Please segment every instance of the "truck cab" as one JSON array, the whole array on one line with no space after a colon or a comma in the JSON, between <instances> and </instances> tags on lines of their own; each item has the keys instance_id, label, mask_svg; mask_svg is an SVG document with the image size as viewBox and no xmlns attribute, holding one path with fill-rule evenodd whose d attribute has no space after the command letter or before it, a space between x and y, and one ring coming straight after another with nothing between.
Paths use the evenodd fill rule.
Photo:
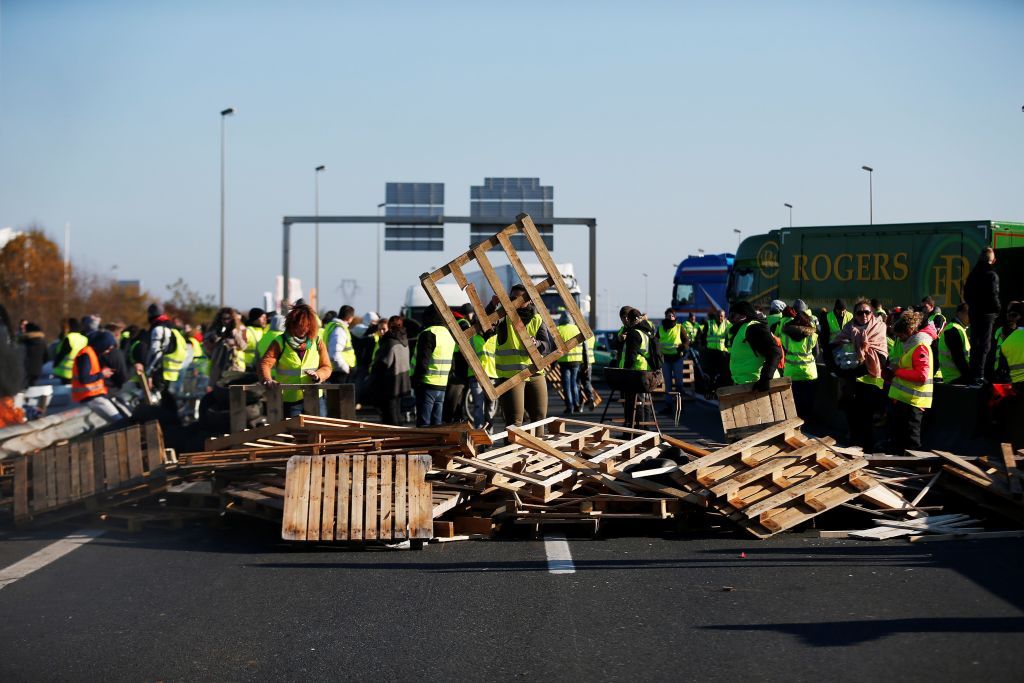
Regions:
<instances>
[{"instance_id":1,"label":"truck cab","mask_svg":"<svg viewBox=\"0 0 1024 683\"><path fill-rule=\"evenodd\" d=\"M697 316L706 318L712 311L726 308L728 303L726 293L726 288L735 257L732 253L689 256L678 265L674 280L671 304L676 313L684 318L691 313Z\"/></svg>"}]
</instances>

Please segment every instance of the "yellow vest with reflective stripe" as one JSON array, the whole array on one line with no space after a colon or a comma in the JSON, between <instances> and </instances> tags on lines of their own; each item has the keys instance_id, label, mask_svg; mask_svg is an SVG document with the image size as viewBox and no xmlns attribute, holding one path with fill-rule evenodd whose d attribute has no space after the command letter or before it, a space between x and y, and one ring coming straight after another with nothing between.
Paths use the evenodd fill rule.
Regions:
<instances>
[{"instance_id":1,"label":"yellow vest with reflective stripe","mask_svg":"<svg viewBox=\"0 0 1024 683\"><path fill-rule=\"evenodd\" d=\"M178 378L187 353L187 343L183 335L175 328L168 328L170 331L175 343L175 350L169 354L165 352L161 359L163 379L169 382L175 382Z\"/></svg>"},{"instance_id":2,"label":"yellow vest with reflective stripe","mask_svg":"<svg viewBox=\"0 0 1024 683\"><path fill-rule=\"evenodd\" d=\"M346 332L346 341L342 351L342 358L352 371L356 366L356 356L352 342L352 335L348 323L341 321L330 321L322 330L323 339L326 346L332 334L337 327L343 327Z\"/></svg>"},{"instance_id":3,"label":"yellow vest with reflective stripe","mask_svg":"<svg viewBox=\"0 0 1024 683\"><path fill-rule=\"evenodd\" d=\"M706 336L707 344L707 349L727 352L726 341L727 334L732 324L728 320L724 320L719 324L717 321L707 320L707 332Z\"/></svg>"},{"instance_id":4,"label":"yellow vest with reflective stripe","mask_svg":"<svg viewBox=\"0 0 1024 683\"><path fill-rule=\"evenodd\" d=\"M193 350L193 359L192 363L195 368L197 373L203 376L208 376L209 372L209 358L205 356L201 343L195 337L190 337L187 339Z\"/></svg>"},{"instance_id":5,"label":"yellow vest with reflective stripe","mask_svg":"<svg viewBox=\"0 0 1024 683\"><path fill-rule=\"evenodd\" d=\"M523 343L518 334L511 324L510 320L507 316L504 322L506 326L506 339L504 344L497 345L495 353L496 359L496 370L499 378L506 378L514 376L524 369L531 366L531 361ZM526 330L529 335L535 337L542 323L540 315L536 313L526 325Z\"/></svg>"},{"instance_id":6,"label":"yellow vest with reflective stripe","mask_svg":"<svg viewBox=\"0 0 1024 683\"><path fill-rule=\"evenodd\" d=\"M584 351L586 359L588 365L593 366L596 358L595 354L596 338L594 337L590 337L584 343Z\"/></svg>"},{"instance_id":7,"label":"yellow vest with reflective stripe","mask_svg":"<svg viewBox=\"0 0 1024 683\"><path fill-rule=\"evenodd\" d=\"M678 323L670 329L665 330L664 325L659 325L658 330L658 339L661 352L663 356L667 358L679 356L678 347L682 342L683 327Z\"/></svg>"},{"instance_id":8,"label":"yellow vest with reflective stripe","mask_svg":"<svg viewBox=\"0 0 1024 683\"><path fill-rule=\"evenodd\" d=\"M682 323L684 331L687 333L688 338L691 343L695 341L699 330L698 323L687 320Z\"/></svg>"},{"instance_id":9,"label":"yellow vest with reflective stripe","mask_svg":"<svg viewBox=\"0 0 1024 683\"><path fill-rule=\"evenodd\" d=\"M756 382L760 378L761 372L765 359L754 351L746 341L747 331L750 325L761 325L761 321L748 321L741 326L733 341L730 358L730 372L734 384L747 384Z\"/></svg>"},{"instance_id":10,"label":"yellow vest with reflective stripe","mask_svg":"<svg viewBox=\"0 0 1024 683\"><path fill-rule=\"evenodd\" d=\"M1024 328L1017 328L1013 333L1006 337L1001 346L1000 352L1006 360L1009 370L1011 383L1015 384L1024 382Z\"/></svg>"},{"instance_id":11,"label":"yellow vest with reflective stripe","mask_svg":"<svg viewBox=\"0 0 1024 683\"><path fill-rule=\"evenodd\" d=\"M422 331L433 333L435 340L435 345L425 374L422 379L423 383L438 387L447 387L453 359L457 347L454 339L449 331L443 326L434 325L426 328Z\"/></svg>"},{"instance_id":12,"label":"yellow vest with reflective stripe","mask_svg":"<svg viewBox=\"0 0 1024 683\"><path fill-rule=\"evenodd\" d=\"M888 396L893 399L921 408L930 408L932 404L932 395L933 381L930 376L924 383L915 383L899 377L893 377ZM899 358L899 369L911 369L913 365L912 360L916 347L910 349ZM929 344L920 344L925 348L928 355L929 367L932 367L932 356Z\"/></svg>"},{"instance_id":13,"label":"yellow vest with reflective stripe","mask_svg":"<svg viewBox=\"0 0 1024 683\"><path fill-rule=\"evenodd\" d=\"M560 358L558 362L567 363L583 363L583 344L578 344ZM572 323L564 325L558 325L557 330L562 340L567 341L580 334L580 330L578 326Z\"/></svg>"},{"instance_id":14,"label":"yellow vest with reflective stripe","mask_svg":"<svg viewBox=\"0 0 1024 683\"><path fill-rule=\"evenodd\" d=\"M632 368L628 369L647 371L649 368L649 351L651 340L648 334L639 329L634 330L641 335L641 346L637 354ZM625 343L619 358L618 367L623 369L625 362L626 352Z\"/></svg>"},{"instance_id":15,"label":"yellow vest with reflective stripe","mask_svg":"<svg viewBox=\"0 0 1024 683\"><path fill-rule=\"evenodd\" d=\"M286 335L279 335L274 341L281 349L277 363L272 370L272 377L281 384L315 384L314 378L306 374L305 370L317 370L319 366L319 353L315 339L308 340L307 347L301 360L298 354L287 342ZM285 389L282 393L283 401L293 403L303 400L302 391Z\"/></svg>"},{"instance_id":16,"label":"yellow vest with reflective stripe","mask_svg":"<svg viewBox=\"0 0 1024 683\"><path fill-rule=\"evenodd\" d=\"M58 377L70 380L73 374L74 361L80 351L88 345L88 340L86 336L77 332L69 332L65 338L69 343L70 350L66 356L61 360L60 364L53 368L53 374Z\"/></svg>"},{"instance_id":17,"label":"yellow vest with reflective stripe","mask_svg":"<svg viewBox=\"0 0 1024 683\"><path fill-rule=\"evenodd\" d=\"M785 334L780 337L785 355L784 377L789 377L794 381L809 381L817 378L817 366L815 362L813 351L814 347L817 342L817 333L812 333L809 337L799 340L795 340ZM758 368L758 378L760 375L760 368Z\"/></svg>"},{"instance_id":18,"label":"yellow vest with reflective stripe","mask_svg":"<svg viewBox=\"0 0 1024 683\"><path fill-rule=\"evenodd\" d=\"M939 365L942 377L944 381L951 382L959 378L961 374L955 363L951 352L945 341L945 331L939 337L938 345L939 359ZM960 337L966 361L969 362L971 347L967 331L957 319L946 326L946 331L955 330Z\"/></svg>"},{"instance_id":19,"label":"yellow vest with reflective stripe","mask_svg":"<svg viewBox=\"0 0 1024 683\"><path fill-rule=\"evenodd\" d=\"M473 349L481 363L488 378L494 379L498 377L495 360L495 352L497 344L497 336L493 335L486 339L481 334L476 334L471 338L471 342ZM469 373L470 378L476 375L471 367Z\"/></svg>"},{"instance_id":20,"label":"yellow vest with reflective stripe","mask_svg":"<svg viewBox=\"0 0 1024 683\"><path fill-rule=\"evenodd\" d=\"M263 328L255 327L246 327L246 336L247 344L246 348L243 352L243 361L246 369L253 369L257 358L257 352L258 344L264 334Z\"/></svg>"},{"instance_id":21,"label":"yellow vest with reflective stripe","mask_svg":"<svg viewBox=\"0 0 1024 683\"><path fill-rule=\"evenodd\" d=\"M830 337L839 333L853 318L852 314L848 311L843 311L841 321L836 319L835 310L828 312L827 321L830 332Z\"/></svg>"}]
</instances>

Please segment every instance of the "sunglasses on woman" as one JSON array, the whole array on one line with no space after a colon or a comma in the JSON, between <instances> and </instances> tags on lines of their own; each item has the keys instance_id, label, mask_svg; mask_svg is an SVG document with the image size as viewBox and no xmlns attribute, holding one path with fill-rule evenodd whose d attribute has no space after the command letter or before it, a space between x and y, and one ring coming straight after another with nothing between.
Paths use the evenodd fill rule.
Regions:
<instances>
[{"instance_id":1,"label":"sunglasses on woman","mask_svg":"<svg viewBox=\"0 0 1024 683\"><path fill-rule=\"evenodd\" d=\"M870 315L871 311L868 309L861 309L854 312L858 315Z\"/></svg>"}]
</instances>

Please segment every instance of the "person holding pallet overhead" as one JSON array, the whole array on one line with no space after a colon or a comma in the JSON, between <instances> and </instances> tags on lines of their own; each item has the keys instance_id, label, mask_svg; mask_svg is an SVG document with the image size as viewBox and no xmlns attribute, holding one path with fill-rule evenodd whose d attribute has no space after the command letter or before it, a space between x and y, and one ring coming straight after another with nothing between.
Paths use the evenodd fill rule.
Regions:
<instances>
[{"instance_id":1,"label":"person holding pallet overhead","mask_svg":"<svg viewBox=\"0 0 1024 683\"><path fill-rule=\"evenodd\" d=\"M515 376L521 371L532 366L525 344L535 344L542 357L556 348L556 344L522 284L516 284L508 290L512 301L521 296L523 300L515 311L510 312L502 310L496 326L483 335L488 338L493 335L497 337L495 356L499 382ZM530 423L547 417L548 402L546 377L542 371L501 395L499 401L506 426L523 424L524 418L528 414ZM521 340L510 319L510 315L517 315L532 339ZM498 309L498 297L494 295L485 310L489 314Z\"/></svg>"},{"instance_id":2,"label":"person holding pallet overhead","mask_svg":"<svg viewBox=\"0 0 1024 683\"><path fill-rule=\"evenodd\" d=\"M966 384L971 376L969 361L970 356L969 323L968 304L962 303L957 307L955 316L938 336L938 351L940 372L943 383L948 384Z\"/></svg>"},{"instance_id":3,"label":"person holding pallet overhead","mask_svg":"<svg viewBox=\"0 0 1024 683\"><path fill-rule=\"evenodd\" d=\"M765 323L757 319L756 311L750 302L742 301L733 305L730 310L730 320L732 328L729 361L729 371L734 385L753 384L754 391L767 391L770 382L783 359L783 351Z\"/></svg>"},{"instance_id":4,"label":"person holding pallet overhead","mask_svg":"<svg viewBox=\"0 0 1024 683\"><path fill-rule=\"evenodd\" d=\"M357 361L350 327L354 317L354 308L348 304L340 307L338 317L328 323L323 330L323 340L326 344L334 369L330 379L334 383L351 383Z\"/></svg>"},{"instance_id":5,"label":"person holding pallet overhead","mask_svg":"<svg viewBox=\"0 0 1024 683\"><path fill-rule=\"evenodd\" d=\"M424 328L417 337L412 372L412 384L416 399L417 419L417 427L442 425L443 421L443 410L445 394L456 348L456 342L446 327L437 309L432 306L424 313Z\"/></svg>"},{"instance_id":6,"label":"person holding pallet overhead","mask_svg":"<svg viewBox=\"0 0 1024 683\"><path fill-rule=\"evenodd\" d=\"M690 339L683 325L677 322L675 312L671 307L665 310L663 322L657 327L658 342L663 360L662 370L664 378L665 400L664 413L670 414L674 411L675 405L670 393L676 391L682 396L684 390L683 379L683 357L690 343Z\"/></svg>"},{"instance_id":7,"label":"person holding pallet overhead","mask_svg":"<svg viewBox=\"0 0 1024 683\"><path fill-rule=\"evenodd\" d=\"M557 361L561 375L562 386L565 397L566 405L565 414L582 413L582 402L579 384L579 371L584 359L584 344L579 344L571 349ZM580 333L579 327L572 322L568 313L563 311L558 321L557 330L559 335L563 341L568 341Z\"/></svg>"},{"instance_id":8,"label":"person holding pallet overhead","mask_svg":"<svg viewBox=\"0 0 1024 683\"><path fill-rule=\"evenodd\" d=\"M304 304L293 306L285 321L285 332L271 343L258 365L259 380L266 386L307 384L322 383L330 377L332 369L330 358L323 340L319 336L318 319L311 306ZM301 414L303 405L303 392L286 388L282 393L285 417L293 417Z\"/></svg>"}]
</instances>

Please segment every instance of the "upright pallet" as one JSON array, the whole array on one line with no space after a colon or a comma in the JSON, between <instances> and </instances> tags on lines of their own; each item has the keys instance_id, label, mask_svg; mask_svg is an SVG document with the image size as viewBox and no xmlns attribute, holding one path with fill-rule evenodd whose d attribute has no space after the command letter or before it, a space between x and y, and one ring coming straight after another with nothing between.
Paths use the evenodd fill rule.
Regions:
<instances>
[{"instance_id":1,"label":"upright pallet","mask_svg":"<svg viewBox=\"0 0 1024 683\"><path fill-rule=\"evenodd\" d=\"M739 440L766 428L787 420L798 418L792 391L792 382L790 378L779 378L771 380L768 391L762 392L755 391L752 385L738 385L723 387L717 391L723 428L726 438L730 442Z\"/></svg>"}]
</instances>

